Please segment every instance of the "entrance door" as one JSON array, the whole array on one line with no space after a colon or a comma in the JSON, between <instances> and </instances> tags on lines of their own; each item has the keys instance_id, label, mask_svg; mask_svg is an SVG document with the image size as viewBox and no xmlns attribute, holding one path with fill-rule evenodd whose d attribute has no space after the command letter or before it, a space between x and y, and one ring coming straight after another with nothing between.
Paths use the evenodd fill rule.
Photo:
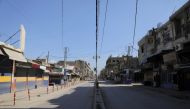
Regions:
<instances>
[{"instance_id":1,"label":"entrance door","mask_svg":"<svg viewBox=\"0 0 190 109\"><path fill-rule=\"evenodd\" d=\"M186 72L184 78L184 85L186 90L190 90L190 72Z\"/></svg>"}]
</instances>

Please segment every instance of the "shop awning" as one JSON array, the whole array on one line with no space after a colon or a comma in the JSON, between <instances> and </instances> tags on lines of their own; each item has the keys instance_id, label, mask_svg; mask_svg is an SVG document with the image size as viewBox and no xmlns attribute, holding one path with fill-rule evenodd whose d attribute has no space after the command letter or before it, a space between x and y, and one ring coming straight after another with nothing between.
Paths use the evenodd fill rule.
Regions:
<instances>
[{"instance_id":1,"label":"shop awning","mask_svg":"<svg viewBox=\"0 0 190 109\"><path fill-rule=\"evenodd\" d=\"M40 64L40 69L45 70L46 70L46 67L45 66L41 66Z\"/></svg>"},{"instance_id":2,"label":"shop awning","mask_svg":"<svg viewBox=\"0 0 190 109\"><path fill-rule=\"evenodd\" d=\"M46 66L41 66L40 64L40 69L44 70L44 72L49 73L51 71L47 70Z\"/></svg>"},{"instance_id":3,"label":"shop awning","mask_svg":"<svg viewBox=\"0 0 190 109\"><path fill-rule=\"evenodd\" d=\"M40 65L33 63L32 64L32 68L36 69L40 69Z\"/></svg>"},{"instance_id":4,"label":"shop awning","mask_svg":"<svg viewBox=\"0 0 190 109\"><path fill-rule=\"evenodd\" d=\"M3 49L5 52L9 57L9 59L18 61L23 62L27 62L27 61L23 54L20 52L15 51L7 48L3 48Z\"/></svg>"},{"instance_id":5,"label":"shop awning","mask_svg":"<svg viewBox=\"0 0 190 109\"><path fill-rule=\"evenodd\" d=\"M50 72L49 75L52 76L63 76L64 74L63 73L55 72Z\"/></svg>"}]
</instances>

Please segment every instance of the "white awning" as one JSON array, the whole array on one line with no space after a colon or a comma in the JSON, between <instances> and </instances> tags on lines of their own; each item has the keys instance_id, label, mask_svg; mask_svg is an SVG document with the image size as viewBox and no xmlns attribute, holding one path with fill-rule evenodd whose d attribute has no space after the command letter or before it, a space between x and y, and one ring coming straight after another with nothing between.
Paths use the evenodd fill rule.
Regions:
<instances>
[{"instance_id":1,"label":"white awning","mask_svg":"<svg viewBox=\"0 0 190 109\"><path fill-rule=\"evenodd\" d=\"M46 67L44 66L40 66L40 69L45 70L46 70Z\"/></svg>"},{"instance_id":2,"label":"white awning","mask_svg":"<svg viewBox=\"0 0 190 109\"><path fill-rule=\"evenodd\" d=\"M19 52L5 48L3 48L6 53L9 57L9 59L18 61L23 62L27 62L26 58L24 56L21 52Z\"/></svg>"},{"instance_id":3,"label":"white awning","mask_svg":"<svg viewBox=\"0 0 190 109\"><path fill-rule=\"evenodd\" d=\"M44 70L44 72L49 73L50 71L46 69L46 66L40 66L40 69Z\"/></svg>"},{"instance_id":4,"label":"white awning","mask_svg":"<svg viewBox=\"0 0 190 109\"><path fill-rule=\"evenodd\" d=\"M75 66L71 66L67 65L66 68L68 70L73 70Z\"/></svg>"}]
</instances>

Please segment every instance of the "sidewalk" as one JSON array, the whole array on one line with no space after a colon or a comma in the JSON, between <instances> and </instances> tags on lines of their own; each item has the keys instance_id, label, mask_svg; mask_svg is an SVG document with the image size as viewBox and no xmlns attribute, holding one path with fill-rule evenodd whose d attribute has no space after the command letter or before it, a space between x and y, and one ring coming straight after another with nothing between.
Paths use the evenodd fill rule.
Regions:
<instances>
[{"instance_id":1,"label":"sidewalk","mask_svg":"<svg viewBox=\"0 0 190 109\"><path fill-rule=\"evenodd\" d=\"M149 86L145 86L141 84L135 84L134 82L133 86L135 87L142 88L146 90L153 91L159 93L160 93L173 97L178 98L176 99L190 100L190 91L180 91L172 89L160 88L161 87L158 88Z\"/></svg>"},{"instance_id":2,"label":"sidewalk","mask_svg":"<svg viewBox=\"0 0 190 109\"><path fill-rule=\"evenodd\" d=\"M14 93L12 93L0 94L0 108L6 107L8 108L12 107L10 108L15 108L20 105L21 105L26 102L31 101L36 97L45 96L49 95L47 94L52 94L59 91L66 89L68 89L72 86L76 86L74 85L84 82L82 81L77 81L75 82L70 82L66 85L59 85L44 87L40 87L36 89L26 90L20 91L15 93L16 95L15 99L14 97ZM14 104L15 102L15 106Z\"/></svg>"}]
</instances>

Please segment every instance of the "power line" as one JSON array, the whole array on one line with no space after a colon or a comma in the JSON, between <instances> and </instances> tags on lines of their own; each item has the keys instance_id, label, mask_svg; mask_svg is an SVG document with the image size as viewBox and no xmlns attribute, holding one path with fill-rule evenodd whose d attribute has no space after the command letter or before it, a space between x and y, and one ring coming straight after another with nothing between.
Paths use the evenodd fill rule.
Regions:
<instances>
[{"instance_id":1,"label":"power line","mask_svg":"<svg viewBox=\"0 0 190 109\"><path fill-rule=\"evenodd\" d=\"M19 42L21 40L18 40L14 42L9 45L13 45Z\"/></svg>"},{"instance_id":2,"label":"power line","mask_svg":"<svg viewBox=\"0 0 190 109\"><path fill-rule=\"evenodd\" d=\"M6 40L5 39L5 43L11 39L19 32L20 32L20 29L16 32Z\"/></svg>"},{"instance_id":3,"label":"power line","mask_svg":"<svg viewBox=\"0 0 190 109\"><path fill-rule=\"evenodd\" d=\"M91 59L91 56L81 56L75 57L71 56L73 57L67 57L67 59L74 59L87 58ZM61 56L49 55L51 57L57 59L63 59L65 58Z\"/></svg>"},{"instance_id":4,"label":"power line","mask_svg":"<svg viewBox=\"0 0 190 109\"><path fill-rule=\"evenodd\" d=\"M105 29L107 17L107 16L108 2L110 0L107 0L106 3L106 8L104 16L104 20L103 31L101 43L100 54L102 52L102 48L104 39Z\"/></svg>"},{"instance_id":5,"label":"power line","mask_svg":"<svg viewBox=\"0 0 190 109\"><path fill-rule=\"evenodd\" d=\"M135 37L136 33L136 26L137 20L138 8L138 0L136 0L136 4L135 15L135 20L134 27L133 40L133 46L132 44L133 47L132 48L134 48ZM132 55L133 53L133 49L132 50Z\"/></svg>"},{"instance_id":6,"label":"power line","mask_svg":"<svg viewBox=\"0 0 190 109\"><path fill-rule=\"evenodd\" d=\"M24 17L24 20L27 20L25 21L30 22L30 19L26 16L24 11L16 6L14 2L13 4L13 1L7 0L5 0L3 1L7 2L8 5L12 8L13 8L14 11L18 11L16 12L22 16L23 19ZM30 25L30 23L27 24Z\"/></svg>"},{"instance_id":7,"label":"power line","mask_svg":"<svg viewBox=\"0 0 190 109\"><path fill-rule=\"evenodd\" d=\"M62 0L61 7L61 45L62 51L64 49L63 44L63 0Z\"/></svg>"}]
</instances>

